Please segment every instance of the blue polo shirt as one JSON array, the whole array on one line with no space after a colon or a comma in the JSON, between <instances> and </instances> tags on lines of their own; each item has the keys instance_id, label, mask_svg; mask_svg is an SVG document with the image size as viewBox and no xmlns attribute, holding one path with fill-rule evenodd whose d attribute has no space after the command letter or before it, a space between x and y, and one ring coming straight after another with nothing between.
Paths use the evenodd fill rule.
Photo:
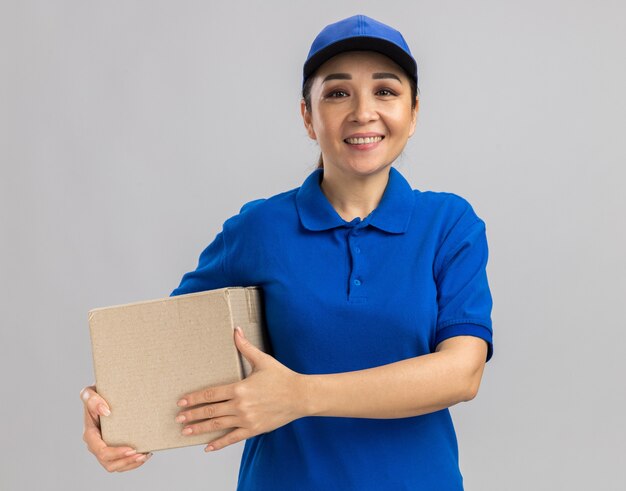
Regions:
<instances>
[{"instance_id":1,"label":"blue polo shirt","mask_svg":"<svg viewBox=\"0 0 626 491\"><path fill-rule=\"evenodd\" d=\"M346 221L336 212L320 188L324 169L314 169L299 188L245 203L238 214L227 219L213 240L200 255L197 270L186 273L171 296L231 286L261 286L264 294L266 321L274 358L293 370L303 374L326 374L366 369L434 352L439 342L457 335L470 335L484 339L488 345L487 362L493 355L491 315L492 301L486 273L488 250L485 225L465 199L453 193L414 190L398 170L390 166L388 182L379 205L367 217ZM245 441L239 472L238 491L349 490L429 490L454 491L463 489L456 436L448 408L420 416L388 419L308 416Z\"/></svg>"}]
</instances>

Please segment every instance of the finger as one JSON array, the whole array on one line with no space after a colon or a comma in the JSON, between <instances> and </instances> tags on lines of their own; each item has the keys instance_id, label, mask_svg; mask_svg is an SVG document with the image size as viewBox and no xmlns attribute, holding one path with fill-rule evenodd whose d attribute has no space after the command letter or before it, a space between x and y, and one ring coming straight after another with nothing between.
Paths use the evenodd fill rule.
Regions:
<instances>
[{"instance_id":1,"label":"finger","mask_svg":"<svg viewBox=\"0 0 626 491\"><path fill-rule=\"evenodd\" d=\"M140 455L136 450L131 447L127 446L116 447L110 446L106 446L101 448L100 448L98 456L101 460L108 462L114 462L120 459L131 458L136 458Z\"/></svg>"},{"instance_id":2,"label":"finger","mask_svg":"<svg viewBox=\"0 0 626 491\"><path fill-rule=\"evenodd\" d=\"M117 470L117 472L123 472L127 471L132 470L143 465L150 457L149 457L144 461L136 461L136 462Z\"/></svg>"},{"instance_id":3,"label":"finger","mask_svg":"<svg viewBox=\"0 0 626 491\"><path fill-rule=\"evenodd\" d=\"M84 426L85 430L89 428L96 428L100 434L100 417L98 416L94 417L88 410L87 406L84 406Z\"/></svg>"},{"instance_id":4,"label":"finger","mask_svg":"<svg viewBox=\"0 0 626 491\"><path fill-rule=\"evenodd\" d=\"M101 462L111 462L118 459L130 456L134 456L137 454L136 450L129 446L108 446L102 439L99 429L92 427L85 430L83 438L87 444L88 450L96 456Z\"/></svg>"},{"instance_id":5,"label":"finger","mask_svg":"<svg viewBox=\"0 0 626 491\"><path fill-rule=\"evenodd\" d=\"M85 401L89 396L89 395L85 393L87 389L90 389L94 391L96 390L95 385L90 385L92 386L87 386L82 389L81 390L79 395L80 395L81 400Z\"/></svg>"},{"instance_id":6,"label":"finger","mask_svg":"<svg viewBox=\"0 0 626 491\"><path fill-rule=\"evenodd\" d=\"M235 343L237 348L250 363L254 370L256 366L266 355L265 353L247 339L241 328L237 326L235 329Z\"/></svg>"},{"instance_id":7,"label":"finger","mask_svg":"<svg viewBox=\"0 0 626 491\"><path fill-rule=\"evenodd\" d=\"M226 416L199 422L194 424L185 426L180 433L184 436L194 435L211 432L228 428L236 428L239 422L238 418L234 416Z\"/></svg>"},{"instance_id":8,"label":"finger","mask_svg":"<svg viewBox=\"0 0 626 491\"><path fill-rule=\"evenodd\" d=\"M94 386L90 386L84 388L81 392L80 396L95 422L98 420L98 416L106 416L110 415L110 408L107 402L95 391Z\"/></svg>"},{"instance_id":9,"label":"finger","mask_svg":"<svg viewBox=\"0 0 626 491\"><path fill-rule=\"evenodd\" d=\"M235 414L229 402L206 404L190 410L180 412L175 419L176 422L181 423L186 423L223 416Z\"/></svg>"},{"instance_id":10,"label":"finger","mask_svg":"<svg viewBox=\"0 0 626 491\"><path fill-rule=\"evenodd\" d=\"M80 392L80 398L84 405L85 411L85 428L88 426L95 426L99 427L100 426L98 417L95 417L90 413L87 402L91 398L92 394L89 390L95 391L94 386L89 386L84 388Z\"/></svg>"},{"instance_id":11,"label":"finger","mask_svg":"<svg viewBox=\"0 0 626 491\"><path fill-rule=\"evenodd\" d=\"M96 452L100 448L106 446L106 444L102 439L99 420L94 420L85 406L84 413L84 424L83 439L87 444L92 453Z\"/></svg>"},{"instance_id":12,"label":"finger","mask_svg":"<svg viewBox=\"0 0 626 491\"><path fill-rule=\"evenodd\" d=\"M126 467L139 466L137 464L142 464L150 458L147 454L141 454L123 458L108 463L104 466L109 472L113 472L120 471Z\"/></svg>"},{"instance_id":13,"label":"finger","mask_svg":"<svg viewBox=\"0 0 626 491\"><path fill-rule=\"evenodd\" d=\"M246 439L251 436L247 429L242 428L238 428L217 439L209 443L205 448L205 452L219 450L225 447Z\"/></svg>"},{"instance_id":14,"label":"finger","mask_svg":"<svg viewBox=\"0 0 626 491\"><path fill-rule=\"evenodd\" d=\"M188 407L206 403L220 402L234 398L233 397L233 384L229 384L227 385L208 387L202 390L190 393L187 394L181 397L177 404L180 407Z\"/></svg>"},{"instance_id":15,"label":"finger","mask_svg":"<svg viewBox=\"0 0 626 491\"><path fill-rule=\"evenodd\" d=\"M102 438L100 428L94 425L86 410L85 413L85 428L83 434L83 439L87 444L89 451L95 454L100 459L111 460L138 453L130 446L108 446Z\"/></svg>"},{"instance_id":16,"label":"finger","mask_svg":"<svg viewBox=\"0 0 626 491\"><path fill-rule=\"evenodd\" d=\"M100 416L97 414L95 415L90 412L86 404L84 407L85 408L84 412L85 416L85 427L90 426L95 426L96 428L100 428Z\"/></svg>"},{"instance_id":17,"label":"finger","mask_svg":"<svg viewBox=\"0 0 626 491\"><path fill-rule=\"evenodd\" d=\"M96 426L86 427L83 433L83 439L88 447L89 451L97 455L101 450L107 446L105 442L102 439L100 431Z\"/></svg>"}]
</instances>

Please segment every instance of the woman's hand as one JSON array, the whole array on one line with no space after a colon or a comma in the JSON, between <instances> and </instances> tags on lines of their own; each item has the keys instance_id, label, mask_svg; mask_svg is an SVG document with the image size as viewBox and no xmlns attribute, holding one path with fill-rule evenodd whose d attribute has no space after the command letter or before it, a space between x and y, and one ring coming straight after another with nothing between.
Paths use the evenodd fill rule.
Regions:
<instances>
[{"instance_id":1,"label":"woman's hand","mask_svg":"<svg viewBox=\"0 0 626 491\"><path fill-rule=\"evenodd\" d=\"M234 430L209 443L205 451L216 450L257 435L271 431L305 415L303 403L304 375L295 372L279 362L272 356L260 350L246 339L242 331L237 327L235 331L235 345L250 363L253 370L248 377L235 383L219 386L208 387L202 390L184 395L178 402L179 407L201 406L181 411L174 421L185 423L182 435L194 435L232 427Z\"/></svg>"},{"instance_id":2,"label":"woman's hand","mask_svg":"<svg viewBox=\"0 0 626 491\"><path fill-rule=\"evenodd\" d=\"M107 403L96 391L96 386L87 386L80 393L80 397L84 404L84 426L83 439L87 445L89 451L95 455L99 463L109 472L121 472L131 470L140 466L149 459L152 454L139 454L133 449L127 446L117 447L108 446L102 439L100 429L100 416L106 417L111 414Z\"/></svg>"}]
</instances>

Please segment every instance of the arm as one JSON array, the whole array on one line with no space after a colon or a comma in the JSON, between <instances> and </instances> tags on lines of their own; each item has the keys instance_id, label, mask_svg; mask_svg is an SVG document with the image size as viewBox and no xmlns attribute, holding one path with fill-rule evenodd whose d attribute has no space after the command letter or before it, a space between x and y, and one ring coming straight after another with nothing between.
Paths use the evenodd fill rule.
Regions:
<instances>
[{"instance_id":1,"label":"arm","mask_svg":"<svg viewBox=\"0 0 626 491\"><path fill-rule=\"evenodd\" d=\"M437 411L474 398L478 391L487 355L487 342L475 336L455 336L439 343L436 352L368 369L341 373L303 376L304 410L305 416L325 416L375 418L381 419L410 417Z\"/></svg>"},{"instance_id":2,"label":"arm","mask_svg":"<svg viewBox=\"0 0 626 491\"><path fill-rule=\"evenodd\" d=\"M234 337L237 348L253 367L253 372L243 380L225 385L208 387L185 395L176 403L183 409L175 420L184 423L183 435L193 435L233 427L232 431L210 442L205 451L218 450L224 447L283 426L296 419L308 416L333 416L389 419L415 416L439 410L456 403L473 398L478 389L487 353L487 342L475 336L456 336L441 341L433 353L365 370L325 375L307 375L293 371L256 347L240 333Z\"/></svg>"}]
</instances>

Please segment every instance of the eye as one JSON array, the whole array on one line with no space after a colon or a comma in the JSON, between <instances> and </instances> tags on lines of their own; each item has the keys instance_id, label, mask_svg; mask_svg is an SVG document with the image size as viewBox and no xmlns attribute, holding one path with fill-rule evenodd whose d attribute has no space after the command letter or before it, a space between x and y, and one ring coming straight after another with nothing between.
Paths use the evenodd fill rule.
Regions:
<instances>
[{"instance_id":1,"label":"eye","mask_svg":"<svg viewBox=\"0 0 626 491\"><path fill-rule=\"evenodd\" d=\"M328 93L326 97L331 98L339 98L334 96L336 95L334 94L345 94L347 93L341 90L336 90L329 93Z\"/></svg>"},{"instance_id":2,"label":"eye","mask_svg":"<svg viewBox=\"0 0 626 491\"><path fill-rule=\"evenodd\" d=\"M384 88L386 89L381 89L378 91L379 93L384 92L388 93L386 94L381 94L384 95L397 95L394 92L389 89Z\"/></svg>"}]
</instances>

